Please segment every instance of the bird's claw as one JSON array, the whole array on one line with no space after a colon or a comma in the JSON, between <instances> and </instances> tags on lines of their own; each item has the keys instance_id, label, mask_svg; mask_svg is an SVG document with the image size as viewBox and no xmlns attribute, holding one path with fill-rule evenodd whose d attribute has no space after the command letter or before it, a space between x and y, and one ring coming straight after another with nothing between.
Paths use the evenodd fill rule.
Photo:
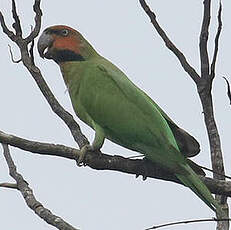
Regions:
<instances>
[{"instance_id":1,"label":"bird's claw","mask_svg":"<svg viewBox=\"0 0 231 230\"><path fill-rule=\"evenodd\" d=\"M148 159L144 157L142 160L141 166L140 164L138 167L138 171L141 173L138 173L134 176L137 178L141 175L144 182L147 178L148 176L148 169L146 165L145 166L145 162L146 162L150 161Z\"/></svg>"},{"instance_id":2,"label":"bird's claw","mask_svg":"<svg viewBox=\"0 0 231 230\"><path fill-rule=\"evenodd\" d=\"M79 154L77 162L76 160L77 165L81 167L82 166L86 166L85 159L88 151L93 151L93 149L91 145L87 144L88 145L83 146L80 151Z\"/></svg>"}]
</instances>

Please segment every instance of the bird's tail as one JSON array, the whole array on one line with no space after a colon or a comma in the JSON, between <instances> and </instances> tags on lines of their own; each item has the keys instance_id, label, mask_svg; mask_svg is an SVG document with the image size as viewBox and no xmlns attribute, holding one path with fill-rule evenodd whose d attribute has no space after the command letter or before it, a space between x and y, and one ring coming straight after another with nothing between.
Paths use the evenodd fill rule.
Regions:
<instances>
[{"instance_id":1,"label":"bird's tail","mask_svg":"<svg viewBox=\"0 0 231 230\"><path fill-rule=\"evenodd\" d=\"M220 214L224 213L223 212L220 206L216 200L214 198L211 193L206 186L200 179L197 174L193 171L189 165L186 164L182 167L189 173L186 175L176 174L177 178L186 186L188 187L202 200L214 211L215 211Z\"/></svg>"}]
</instances>

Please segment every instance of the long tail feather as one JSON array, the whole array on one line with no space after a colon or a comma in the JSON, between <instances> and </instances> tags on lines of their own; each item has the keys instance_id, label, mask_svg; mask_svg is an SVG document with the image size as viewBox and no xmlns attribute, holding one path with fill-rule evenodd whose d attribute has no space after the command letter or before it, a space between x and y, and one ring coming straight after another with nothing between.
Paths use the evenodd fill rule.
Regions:
<instances>
[{"instance_id":1,"label":"long tail feather","mask_svg":"<svg viewBox=\"0 0 231 230\"><path fill-rule=\"evenodd\" d=\"M214 198L211 193L205 185L200 179L197 175L191 168L189 165L185 164L183 167L188 173L188 175L184 175L176 174L177 178L182 181L182 183L188 187L202 200L214 211L218 211L216 212L221 213L223 212L220 206L216 200Z\"/></svg>"}]
</instances>

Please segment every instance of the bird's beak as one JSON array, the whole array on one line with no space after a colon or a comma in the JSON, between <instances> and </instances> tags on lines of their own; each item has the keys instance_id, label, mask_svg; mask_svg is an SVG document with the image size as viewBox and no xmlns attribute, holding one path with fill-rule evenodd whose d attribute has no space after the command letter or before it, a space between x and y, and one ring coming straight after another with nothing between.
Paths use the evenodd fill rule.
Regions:
<instances>
[{"instance_id":1,"label":"bird's beak","mask_svg":"<svg viewBox=\"0 0 231 230\"><path fill-rule=\"evenodd\" d=\"M43 57L50 59L52 58L51 53L49 51L53 43L53 39L52 35L48 34L45 30L40 37L38 41L38 42L37 46L40 57L45 58Z\"/></svg>"}]
</instances>

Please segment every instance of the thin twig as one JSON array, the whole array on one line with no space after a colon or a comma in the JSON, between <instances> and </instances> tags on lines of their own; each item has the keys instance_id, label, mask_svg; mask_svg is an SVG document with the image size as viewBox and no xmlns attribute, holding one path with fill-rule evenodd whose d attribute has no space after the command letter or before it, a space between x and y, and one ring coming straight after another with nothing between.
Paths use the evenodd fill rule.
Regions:
<instances>
[{"instance_id":1,"label":"thin twig","mask_svg":"<svg viewBox=\"0 0 231 230\"><path fill-rule=\"evenodd\" d=\"M58 216L54 215L51 211L46 208L38 201L36 199L31 188L29 187L27 181L26 183L23 177L19 172L18 174L16 167L10 154L10 151L8 145L4 144L3 145L3 153L7 163L9 170L10 175L17 183L17 187L23 196L29 208L30 208L41 218L49 224L61 230L78 230L66 222L61 218Z\"/></svg>"},{"instance_id":2,"label":"thin twig","mask_svg":"<svg viewBox=\"0 0 231 230\"><path fill-rule=\"evenodd\" d=\"M4 188L17 189L18 191L18 187L17 184L13 183L0 183L0 187Z\"/></svg>"},{"instance_id":3,"label":"thin twig","mask_svg":"<svg viewBox=\"0 0 231 230\"><path fill-rule=\"evenodd\" d=\"M11 47L12 46L8 45L11 59L12 62L16 64L21 62L23 60L21 58L17 60L14 60L14 59Z\"/></svg>"},{"instance_id":4,"label":"thin twig","mask_svg":"<svg viewBox=\"0 0 231 230\"><path fill-rule=\"evenodd\" d=\"M78 144L80 148L89 143L87 139L82 133L80 127L71 114L62 107L51 91L49 87L46 82L42 76L40 71L37 67L33 69L31 69L30 62L29 67L27 62L25 64L39 88L43 95L46 99L50 106L52 110L57 116L61 118L68 127L74 139Z\"/></svg>"},{"instance_id":5,"label":"thin twig","mask_svg":"<svg viewBox=\"0 0 231 230\"><path fill-rule=\"evenodd\" d=\"M226 77L223 77L225 80L227 84L227 95L229 99L230 103L231 106L231 93L230 86L229 82Z\"/></svg>"},{"instance_id":6,"label":"thin twig","mask_svg":"<svg viewBox=\"0 0 231 230\"><path fill-rule=\"evenodd\" d=\"M9 27L7 27L2 13L1 12L0 10L0 23L3 31L12 41L16 41L16 37L12 31L7 28Z\"/></svg>"},{"instance_id":7,"label":"thin twig","mask_svg":"<svg viewBox=\"0 0 231 230\"><path fill-rule=\"evenodd\" d=\"M35 26L33 30L31 32L28 37L24 39L27 44L28 44L35 39L38 35L40 31L41 27L41 23L42 11L40 7L41 0L35 0L35 2L33 6L33 9L35 13L35 17L34 22L35 20Z\"/></svg>"},{"instance_id":8,"label":"thin twig","mask_svg":"<svg viewBox=\"0 0 231 230\"><path fill-rule=\"evenodd\" d=\"M150 10L150 9L145 0L139 0L140 3L143 9L149 17L152 23L156 30L163 40L168 49L170 49L176 56L184 69L194 81L196 83L199 81L200 77L196 71L188 62L184 55L175 45L169 38L159 24L156 19L156 16L154 12Z\"/></svg>"},{"instance_id":9,"label":"thin twig","mask_svg":"<svg viewBox=\"0 0 231 230\"><path fill-rule=\"evenodd\" d=\"M158 225L145 229L146 230L156 229L169 226L184 224L194 223L205 222L214 222L229 221L231 220L230 218L216 219L218 218L210 218L206 219L201 219L191 220L181 221L168 223L166 224Z\"/></svg>"},{"instance_id":10,"label":"thin twig","mask_svg":"<svg viewBox=\"0 0 231 230\"><path fill-rule=\"evenodd\" d=\"M221 0L219 4L218 17L217 15L218 22L218 26L216 35L215 40L215 44L213 58L211 66L211 71L210 75L213 80L215 76L215 70L217 57L219 45L219 40L222 28L222 22L221 17L222 9L222 5Z\"/></svg>"},{"instance_id":11,"label":"thin twig","mask_svg":"<svg viewBox=\"0 0 231 230\"><path fill-rule=\"evenodd\" d=\"M205 170L209 171L218 175L223 176L226 178L231 179L231 176L228 176L215 171L204 166L199 165L201 166L199 167Z\"/></svg>"}]
</instances>

